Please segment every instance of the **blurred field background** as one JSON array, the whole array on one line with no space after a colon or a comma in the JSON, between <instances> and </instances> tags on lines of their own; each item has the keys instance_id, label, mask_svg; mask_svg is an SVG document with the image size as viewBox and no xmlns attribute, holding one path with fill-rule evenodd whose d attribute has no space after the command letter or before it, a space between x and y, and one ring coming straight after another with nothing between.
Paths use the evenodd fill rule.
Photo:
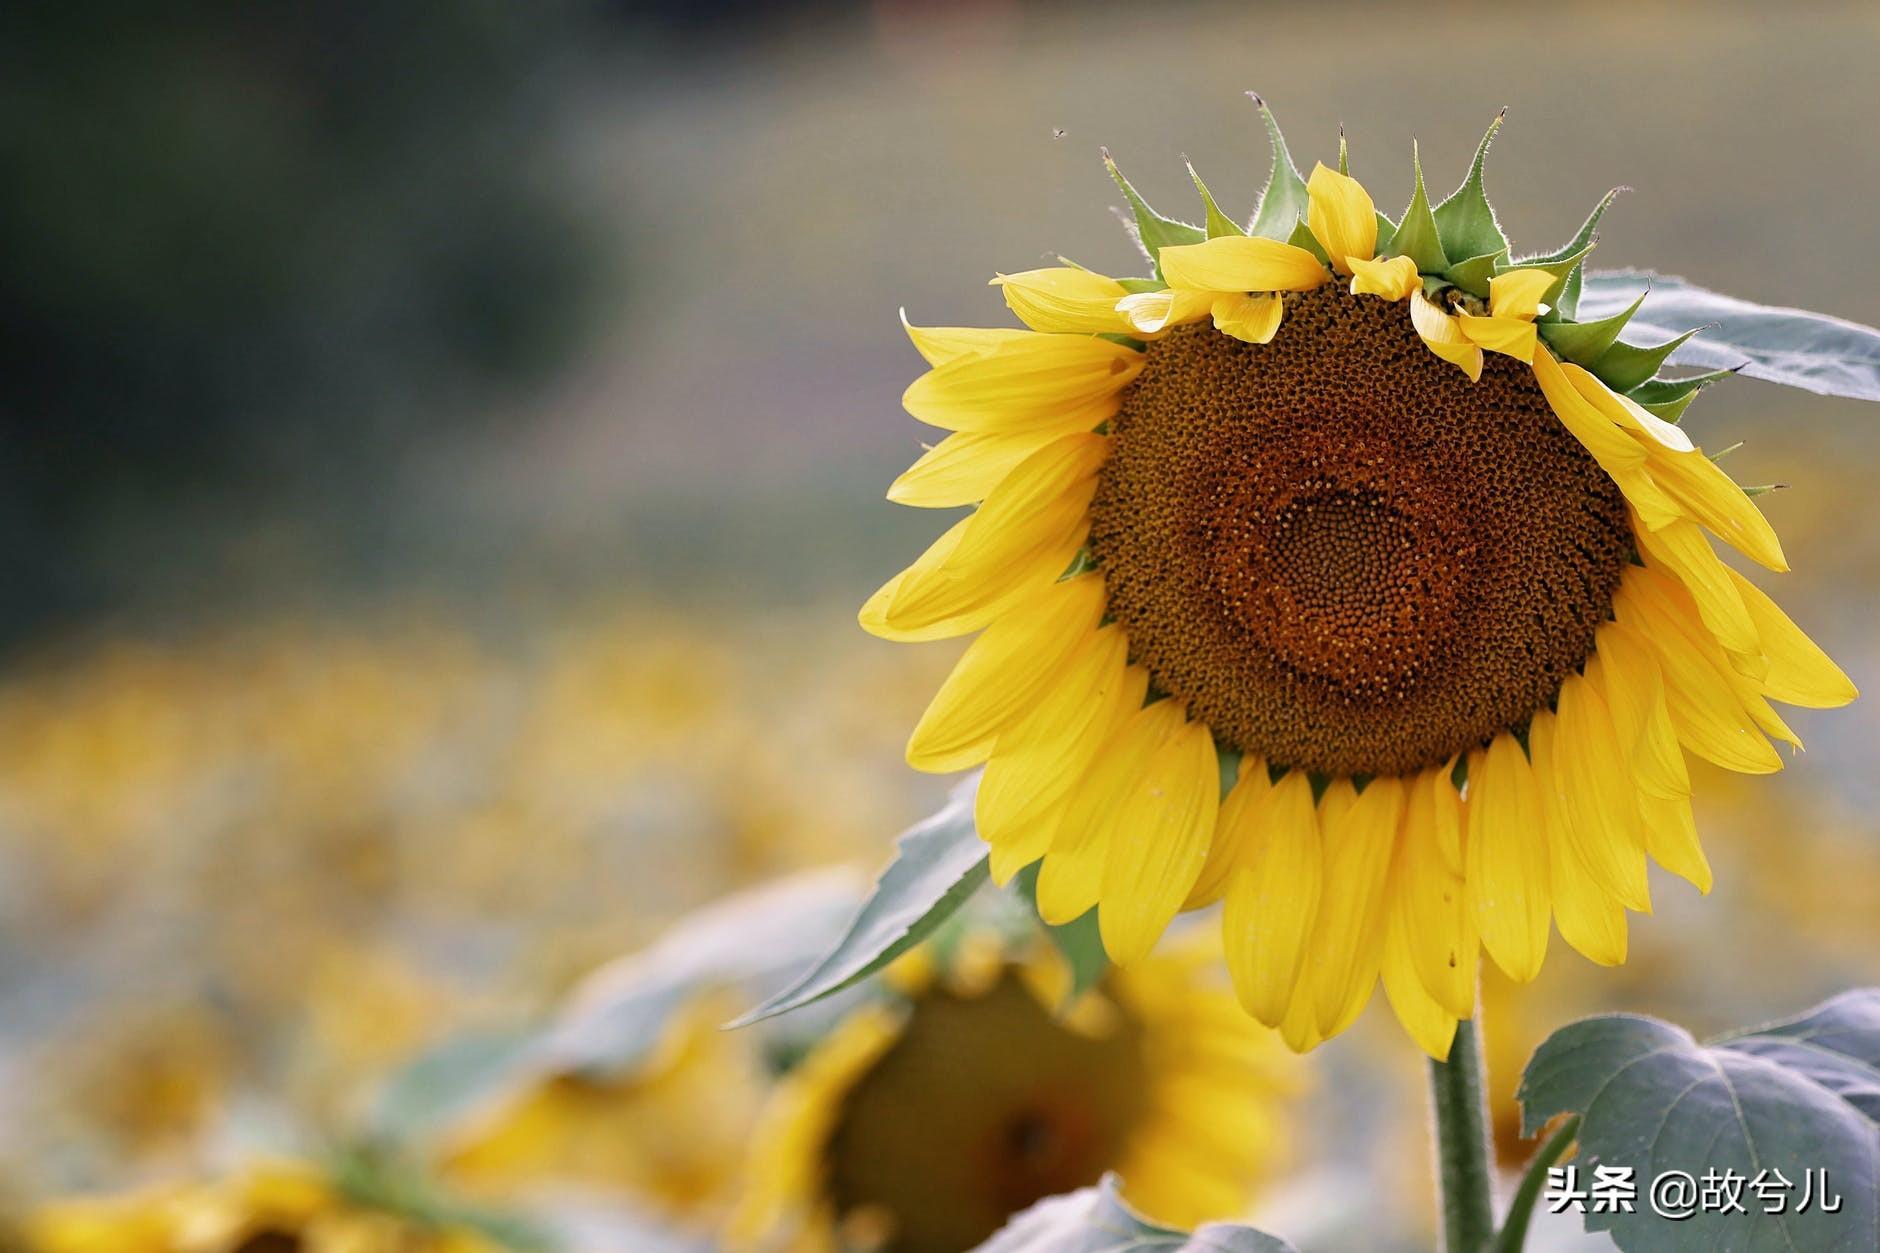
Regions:
<instances>
[{"instance_id":1,"label":"blurred field background","mask_svg":"<svg viewBox=\"0 0 1880 1253\"><path fill-rule=\"evenodd\" d=\"M1062 253L1099 268L1131 268L1099 143L1164 211L1191 214L1184 151L1227 205L1249 207L1268 160L1247 88L1272 101L1302 164L1333 154L1342 120L1357 173L1392 213L1408 198L1413 135L1433 187L1452 185L1495 109L1510 106L1488 185L1518 246L1551 247L1614 184L1633 186L1605 221L1598 263L1655 267L1740 295L1880 323L1871 109L1880 15L1872 6L1489 5L555 4L327 5L285 17L226 5L79 6L0 18L0 423L0 1207L215 1167L250 1144L343 1138L382 1075L450 1034L522 1019L689 907L781 871L845 858L872 865L947 786L905 770L899 745L956 648L897 649L860 633L853 607L940 528L880 497L922 437L897 400L918 365L894 315L928 323L1004 321L984 278ZM1790 1011L1880 972L1880 788L1871 764L1880 718L1872 704L1794 720L1811 751L1773 781L1710 777L1698 811L1719 884L1708 902L1666 878L1621 971L1598 971L1561 947L1533 988L1490 986L1488 1030L1504 1096L1533 1042L1584 1012L1640 1008L1706 1031ZM1742 481L1792 485L1763 501L1795 564L1782 600L1864 687L1880 682L1880 515L1872 418L1855 406L1741 381L1711 390L1686 420ZM1299 1159L1314 1166L1277 1210L1358 1204L1345 1172L1374 1172L1372 1222L1428 1221L1417 1058L1382 1012L1368 1022L1310 1059L1344 1080L1320 1085Z\"/></svg>"}]
</instances>

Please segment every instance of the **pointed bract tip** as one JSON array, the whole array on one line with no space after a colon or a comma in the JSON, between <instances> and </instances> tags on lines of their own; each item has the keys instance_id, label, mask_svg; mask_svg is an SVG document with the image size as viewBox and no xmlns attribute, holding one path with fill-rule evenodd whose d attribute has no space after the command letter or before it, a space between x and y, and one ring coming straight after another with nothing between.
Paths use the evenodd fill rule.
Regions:
<instances>
[{"instance_id":1,"label":"pointed bract tip","mask_svg":"<svg viewBox=\"0 0 1880 1253\"><path fill-rule=\"evenodd\" d=\"M1267 105L1262 95L1256 91L1249 90L1245 93L1260 109L1265 109Z\"/></svg>"}]
</instances>

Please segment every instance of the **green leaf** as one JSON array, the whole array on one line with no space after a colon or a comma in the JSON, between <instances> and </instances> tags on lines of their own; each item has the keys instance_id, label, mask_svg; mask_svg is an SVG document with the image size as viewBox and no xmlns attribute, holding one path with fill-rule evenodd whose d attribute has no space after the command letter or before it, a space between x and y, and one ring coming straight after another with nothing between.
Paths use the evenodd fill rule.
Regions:
<instances>
[{"instance_id":1,"label":"green leaf","mask_svg":"<svg viewBox=\"0 0 1880 1253\"><path fill-rule=\"evenodd\" d=\"M1328 256L1323 247L1312 233L1304 221L1296 223L1291 235L1285 242L1309 251L1323 263L1330 264Z\"/></svg>"},{"instance_id":2,"label":"green leaf","mask_svg":"<svg viewBox=\"0 0 1880 1253\"><path fill-rule=\"evenodd\" d=\"M1305 182L1293 162L1278 124L1264 100L1256 92L1249 95L1259 109L1269 137L1272 159L1269 175L1249 228L1251 234L1283 241L1291 241L1296 225L1304 221L1308 201Z\"/></svg>"},{"instance_id":3,"label":"green leaf","mask_svg":"<svg viewBox=\"0 0 1880 1253\"><path fill-rule=\"evenodd\" d=\"M1505 118L1505 108L1491 124L1481 142L1462 185L1434 209L1433 214L1446 257L1450 259L1467 259L1508 250L1508 241L1498 223L1483 186L1483 170L1488 149Z\"/></svg>"},{"instance_id":4,"label":"green leaf","mask_svg":"<svg viewBox=\"0 0 1880 1253\"><path fill-rule=\"evenodd\" d=\"M1205 217L1205 230L1207 238L1215 238L1230 235L1246 235L1245 230L1220 210L1216 201L1191 163L1184 157L1184 162L1193 182L1203 201Z\"/></svg>"},{"instance_id":5,"label":"green leaf","mask_svg":"<svg viewBox=\"0 0 1880 1253\"><path fill-rule=\"evenodd\" d=\"M1610 190L1594 208L1579 230L1566 244L1551 252L1524 259L1522 264L1560 261L1577 254L1583 256L1595 239L1597 225L1618 194L1629 189L1622 186ZM1558 321L1575 319L1581 290L1583 271L1569 271L1558 292L1549 299L1552 308L1542 316L1541 321Z\"/></svg>"},{"instance_id":6,"label":"green leaf","mask_svg":"<svg viewBox=\"0 0 1880 1253\"><path fill-rule=\"evenodd\" d=\"M1208 1223L1190 1234L1151 1223L1131 1210L1120 1198L1118 1177L1107 1173L1098 1185L1041 1201L1018 1214L973 1253L1297 1253L1292 1244L1253 1228L1229 1223Z\"/></svg>"},{"instance_id":7,"label":"green leaf","mask_svg":"<svg viewBox=\"0 0 1880 1253\"><path fill-rule=\"evenodd\" d=\"M1704 328L1692 328L1663 343L1642 347L1619 341L1612 344L1589 368L1610 387L1617 391L1626 392L1652 378L1672 354Z\"/></svg>"},{"instance_id":8,"label":"green leaf","mask_svg":"<svg viewBox=\"0 0 1880 1253\"><path fill-rule=\"evenodd\" d=\"M1671 364L1707 367L1739 367L1745 375L1825 395L1880 401L1880 330L1828 315L1752 302L1709 291L1679 278L1634 271L1590 271L1582 302L1593 316L1604 316L1629 302L1643 284L1651 283L1651 299L1634 323L1634 330L1664 336L1683 326L1715 322L1700 339L1681 346L1671 358Z\"/></svg>"},{"instance_id":9,"label":"green leaf","mask_svg":"<svg viewBox=\"0 0 1880 1253\"><path fill-rule=\"evenodd\" d=\"M1393 253L1411 258L1421 274L1442 274L1449 266L1428 200L1420 162L1420 148L1413 142L1413 168L1415 181L1413 195L1395 232L1391 248Z\"/></svg>"},{"instance_id":10,"label":"green leaf","mask_svg":"<svg viewBox=\"0 0 1880 1253\"><path fill-rule=\"evenodd\" d=\"M1507 255L1505 248L1499 251L1471 257L1448 268L1444 275L1453 285L1472 295L1486 299L1489 293L1489 282Z\"/></svg>"},{"instance_id":11,"label":"green leaf","mask_svg":"<svg viewBox=\"0 0 1880 1253\"><path fill-rule=\"evenodd\" d=\"M1155 276L1161 278L1159 252L1162 247L1203 242L1208 237L1202 228L1164 217L1151 208L1121 172L1106 148L1101 150L1102 157L1108 171L1128 200L1134 215L1134 233L1141 248L1151 263Z\"/></svg>"},{"instance_id":12,"label":"green leaf","mask_svg":"<svg viewBox=\"0 0 1880 1253\"><path fill-rule=\"evenodd\" d=\"M1619 335L1645 299L1642 294L1632 305L1609 317L1590 322L1554 322L1540 324L1539 332L1559 355L1588 368L1609 350L1618 340Z\"/></svg>"},{"instance_id":13,"label":"green leaf","mask_svg":"<svg viewBox=\"0 0 1880 1253\"><path fill-rule=\"evenodd\" d=\"M898 838L896 855L841 937L805 974L730 1025L745 1026L815 1002L864 980L924 939L956 911L988 878L986 847L977 834L973 819L977 774L957 786L942 809Z\"/></svg>"},{"instance_id":14,"label":"green leaf","mask_svg":"<svg viewBox=\"0 0 1880 1253\"><path fill-rule=\"evenodd\" d=\"M1042 928L1068 964L1072 978L1064 1003L1067 1007L1098 983L1110 965L1100 937L1096 909L1092 909L1070 922L1060 925L1047 924L1037 912L1036 887L1039 865L1034 863L1023 868L1013 879L1013 890L1024 899L1038 925Z\"/></svg>"},{"instance_id":15,"label":"green leaf","mask_svg":"<svg viewBox=\"0 0 1880 1253\"><path fill-rule=\"evenodd\" d=\"M1622 1250L1849 1251L1880 1246L1880 988L1845 993L1793 1019L1701 1044L1681 1028L1645 1016L1609 1015L1574 1022L1548 1038L1530 1061L1519 1090L1525 1134L1532 1135L1556 1114L1570 1112L1582 1115L1577 1159L1583 1187L1595 1165L1634 1170L1638 1191L1636 1212L1586 1212L1586 1228L1607 1231ZM1654 1213L1648 1197L1654 1180L1676 1170L1701 1181L1707 1171L1733 1171L1750 1180L1764 1170L1779 1172L1794 1188L1784 1194L1787 1213L1770 1214L1756 1191L1740 1189L1745 1212L1696 1212L1683 1221L1668 1221ZM1823 1172L1843 1203L1839 1213L1797 1212L1806 1172Z\"/></svg>"}]
</instances>

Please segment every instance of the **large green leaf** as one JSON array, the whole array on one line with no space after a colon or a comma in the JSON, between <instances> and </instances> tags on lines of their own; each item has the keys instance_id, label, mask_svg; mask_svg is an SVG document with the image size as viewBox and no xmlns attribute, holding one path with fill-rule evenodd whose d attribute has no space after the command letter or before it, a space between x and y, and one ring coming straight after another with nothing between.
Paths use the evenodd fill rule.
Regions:
<instances>
[{"instance_id":1,"label":"large green leaf","mask_svg":"<svg viewBox=\"0 0 1880 1253\"><path fill-rule=\"evenodd\" d=\"M1589 1178L1594 1166L1632 1168L1638 1191L1634 1213L1587 1210L1586 1228L1608 1231L1623 1250L1863 1251L1880 1246L1880 988L1843 994L1793 1019L1701 1044L1681 1028L1641 1015L1602 1016L1570 1024L1549 1038L1530 1061L1519 1092L1527 1135L1561 1112L1581 1114L1577 1168ZM1702 1182L1708 1170L1752 1180L1767 1170L1788 1181L1785 1213L1773 1214L1767 1193L1739 1185L1744 1212L1698 1212L1679 1222L1658 1216L1651 1203L1653 1181L1676 1171ZM1798 1211L1803 1183L1824 1171L1840 1212ZM1762 1175L1766 1186L1781 1194L1774 1175Z\"/></svg>"},{"instance_id":2,"label":"large green leaf","mask_svg":"<svg viewBox=\"0 0 1880 1253\"><path fill-rule=\"evenodd\" d=\"M988 878L987 848L976 832L973 817L978 775L957 786L942 810L907 831L898 839L896 855L842 935L805 974L731 1025L746 1025L813 1003L865 979L923 940L954 914Z\"/></svg>"},{"instance_id":3,"label":"large green leaf","mask_svg":"<svg viewBox=\"0 0 1880 1253\"><path fill-rule=\"evenodd\" d=\"M1290 1243L1249 1227L1226 1223L1208 1223L1191 1234L1153 1224L1140 1217L1121 1201L1117 1176L1107 1174L1098 1185L1041 1201L1012 1218L998 1233L977 1248L976 1253L1296 1253Z\"/></svg>"},{"instance_id":4,"label":"large green leaf","mask_svg":"<svg viewBox=\"0 0 1880 1253\"><path fill-rule=\"evenodd\" d=\"M1649 283L1651 296L1630 323L1627 336L1644 342L1667 339L1693 326L1705 326L1703 333L1676 349L1669 364L1708 367L1738 367L1747 375L1825 395L1880 401L1880 330L1832 316L1799 309L1758 304L1713 292L1678 278L1634 270L1594 271L1586 272L1579 311L1581 320L1595 320L1621 312Z\"/></svg>"}]
</instances>

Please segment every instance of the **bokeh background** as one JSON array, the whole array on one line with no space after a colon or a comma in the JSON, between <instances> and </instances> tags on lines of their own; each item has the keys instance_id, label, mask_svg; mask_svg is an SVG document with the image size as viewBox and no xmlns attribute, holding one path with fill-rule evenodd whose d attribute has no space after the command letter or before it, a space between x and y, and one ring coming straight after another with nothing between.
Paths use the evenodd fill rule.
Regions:
<instances>
[{"instance_id":1,"label":"bokeh background","mask_svg":"<svg viewBox=\"0 0 1880 1253\"><path fill-rule=\"evenodd\" d=\"M1451 186L1495 109L1510 106L1488 185L1518 246L1551 247L1611 185L1632 186L1604 222L1599 263L1656 267L1743 296L1880 323L1871 110L1880 14L1872 5L1452 4L601 3L389 5L351 1L279 11L221 4L22 6L0 19L0 1076L0 1208L212 1168L254 1144L341 1138L382 1077L442 1039L538 1014L586 971L727 889L835 859L871 864L947 787L900 764L900 742L958 646L891 647L856 629L852 609L939 527L880 498L923 434L897 403L918 362L897 324L1003 321L985 277L1064 254L1112 271L1132 266L1098 144L1165 210L1190 215L1185 152L1226 205L1250 207L1268 158L1248 88L1272 101L1303 165L1350 137L1353 169L1392 212L1407 200L1413 136L1433 187ZM1487 990L1503 1151L1519 1160L1509 1094L1521 1059L1553 1026L1596 1009L1644 1009L1707 1031L1790 1011L1880 972L1880 789L1873 766L1880 714L1870 705L1794 719L1810 750L1775 780L1706 779L1698 811L1719 883L1708 902L1666 878L1621 970L1599 972L1562 947L1533 988ZM1743 481L1791 485L1762 501L1796 561L1782 600L1864 687L1880 683L1875 419L1858 406L1742 381L1710 390L1686 420ZM1309 1063L1338 1077L1309 1098L1298 1180L1271 1203L1275 1225L1346 1216L1414 1234L1430 1222L1417 1058L1378 1011Z\"/></svg>"}]
</instances>

